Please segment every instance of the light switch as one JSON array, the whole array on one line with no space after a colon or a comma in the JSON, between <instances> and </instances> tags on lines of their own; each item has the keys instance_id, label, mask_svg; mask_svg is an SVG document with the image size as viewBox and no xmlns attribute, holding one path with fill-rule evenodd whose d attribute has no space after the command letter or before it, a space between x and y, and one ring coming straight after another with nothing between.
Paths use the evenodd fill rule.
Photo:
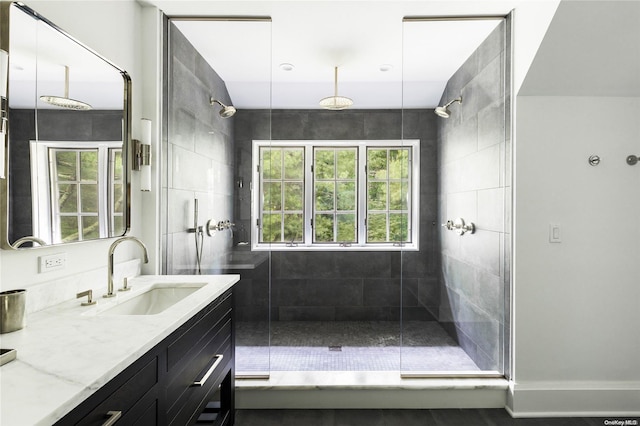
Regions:
<instances>
[{"instance_id":1,"label":"light switch","mask_svg":"<svg viewBox=\"0 0 640 426\"><path fill-rule=\"evenodd\" d=\"M549 242L552 243L560 243L561 241L560 225L558 224L550 224L549 227Z\"/></svg>"}]
</instances>

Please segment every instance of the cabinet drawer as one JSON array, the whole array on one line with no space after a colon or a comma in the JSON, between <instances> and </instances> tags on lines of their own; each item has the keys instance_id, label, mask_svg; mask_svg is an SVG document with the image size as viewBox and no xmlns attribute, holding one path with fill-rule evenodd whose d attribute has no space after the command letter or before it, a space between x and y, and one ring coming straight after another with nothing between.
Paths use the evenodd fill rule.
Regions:
<instances>
[{"instance_id":1,"label":"cabinet drawer","mask_svg":"<svg viewBox=\"0 0 640 426\"><path fill-rule=\"evenodd\" d=\"M216 381L219 374L232 357L231 344L231 336L232 324L229 319L223 326L219 327L208 336L209 341L199 348L194 348L194 353L186 357L187 362L176 367L168 374L168 384L166 389L167 405L170 419L181 407L186 399L200 387L193 384L202 378L217 360L219 364L208 378L206 386ZM217 355L222 355L222 359L218 361Z\"/></svg>"},{"instance_id":2,"label":"cabinet drawer","mask_svg":"<svg viewBox=\"0 0 640 426\"><path fill-rule=\"evenodd\" d=\"M153 357L150 361L128 379L125 383L120 386L111 394L86 415L76 424L81 425L103 425L108 417L107 412L120 412L122 420L129 415L137 417L147 410L149 400L155 401L155 395L144 399L145 395L157 382L158 357ZM146 401L147 406L139 406L138 402L145 403ZM105 386L106 387L110 386L111 382ZM141 412L136 415L139 410Z\"/></svg>"},{"instance_id":3,"label":"cabinet drawer","mask_svg":"<svg viewBox=\"0 0 640 426\"><path fill-rule=\"evenodd\" d=\"M187 324L178 330L178 337L167 346L167 371L171 371L173 367L179 364L189 363L189 359L183 359L195 347L202 345L206 340L210 338L209 334L218 324L222 325L231 318L232 300L230 291L221 296L215 301L202 311Z\"/></svg>"},{"instance_id":4,"label":"cabinet drawer","mask_svg":"<svg viewBox=\"0 0 640 426\"><path fill-rule=\"evenodd\" d=\"M193 424L198 418L209 402L220 389L225 378L231 374L232 360L232 350L229 339L224 343L223 349L215 354L222 355L221 361L207 379L201 386L194 386L192 380L187 388L184 388L177 402L167 411L167 425L184 425ZM195 376L199 379L203 377L212 364L214 360L212 356L210 362Z\"/></svg>"}]
</instances>

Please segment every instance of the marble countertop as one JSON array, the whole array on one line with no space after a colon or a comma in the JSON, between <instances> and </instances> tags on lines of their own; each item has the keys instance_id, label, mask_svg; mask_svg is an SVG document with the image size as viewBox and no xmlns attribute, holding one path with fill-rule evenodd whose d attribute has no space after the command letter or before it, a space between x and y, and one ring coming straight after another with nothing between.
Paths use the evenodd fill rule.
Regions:
<instances>
[{"instance_id":1,"label":"marble countertop","mask_svg":"<svg viewBox=\"0 0 640 426\"><path fill-rule=\"evenodd\" d=\"M0 335L0 347L17 349L17 359L0 367L0 422L3 426L24 425L51 425L65 415L224 292L239 280L239 275L213 275L191 276L180 275L176 276L139 276L129 281L132 291L119 293L114 299L103 299L100 294L93 296L98 304L91 306L81 306L81 300L72 300L29 315L25 329ZM201 286L198 290L158 314L152 315L99 315L108 307L127 300L147 290L157 283L173 284L188 286Z\"/></svg>"}]
</instances>

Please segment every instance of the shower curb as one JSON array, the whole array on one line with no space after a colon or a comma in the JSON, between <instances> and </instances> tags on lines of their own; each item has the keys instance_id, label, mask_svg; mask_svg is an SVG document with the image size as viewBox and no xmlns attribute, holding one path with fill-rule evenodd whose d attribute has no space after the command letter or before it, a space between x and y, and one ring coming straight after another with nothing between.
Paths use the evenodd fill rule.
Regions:
<instances>
[{"instance_id":1,"label":"shower curb","mask_svg":"<svg viewBox=\"0 0 640 426\"><path fill-rule=\"evenodd\" d=\"M398 372L272 372L270 379L244 379L236 380L236 406L240 409L334 409L400 408L405 409L434 408L505 408L509 381L503 378L420 378L402 379Z\"/></svg>"}]
</instances>

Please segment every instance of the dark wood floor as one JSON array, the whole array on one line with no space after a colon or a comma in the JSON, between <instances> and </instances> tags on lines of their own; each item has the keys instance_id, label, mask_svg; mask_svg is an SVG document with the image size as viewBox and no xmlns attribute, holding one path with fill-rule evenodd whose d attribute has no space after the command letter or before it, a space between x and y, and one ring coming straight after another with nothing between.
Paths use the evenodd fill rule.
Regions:
<instances>
[{"instance_id":1,"label":"dark wood floor","mask_svg":"<svg viewBox=\"0 0 640 426\"><path fill-rule=\"evenodd\" d=\"M513 419L506 411L499 409L466 409L462 410L448 409L424 410L327 410L237 410L235 425L240 426L431 426L563 426L602 426L606 424L616 424L605 420L621 420L623 425L628 420L627 425L640 425L640 418L634 417L580 418L541 418Z\"/></svg>"}]
</instances>

